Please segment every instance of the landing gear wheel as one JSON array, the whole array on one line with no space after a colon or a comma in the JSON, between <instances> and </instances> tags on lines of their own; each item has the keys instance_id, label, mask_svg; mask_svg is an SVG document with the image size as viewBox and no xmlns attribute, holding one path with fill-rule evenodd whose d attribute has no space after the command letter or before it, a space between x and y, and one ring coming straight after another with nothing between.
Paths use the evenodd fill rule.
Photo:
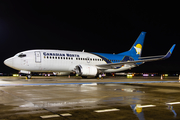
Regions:
<instances>
[{"instance_id":1,"label":"landing gear wheel","mask_svg":"<svg viewBox=\"0 0 180 120\"><path fill-rule=\"evenodd\" d=\"M27 80L28 79L31 79L32 76L30 75L26 75Z\"/></svg>"},{"instance_id":2,"label":"landing gear wheel","mask_svg":"<svg viewBox=\"0 0 180 120\"><path fill-rule=\"evenodd\" d=\"M97 77L97 79L103 79L103 78L101 74L100 73Z\"/></svg>"}]
</instances>

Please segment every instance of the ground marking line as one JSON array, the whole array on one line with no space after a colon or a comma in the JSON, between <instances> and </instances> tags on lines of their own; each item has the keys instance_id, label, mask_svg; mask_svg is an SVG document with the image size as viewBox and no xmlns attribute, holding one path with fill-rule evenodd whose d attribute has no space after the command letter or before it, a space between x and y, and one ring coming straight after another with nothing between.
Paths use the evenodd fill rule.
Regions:
<instances>
[{"instance_id":1,"label":"ground marking line","mask_svg":"<svg viewBox=\"0 0 180 120\"><path fill-rule=\"evenodd\" d=\"M61 117L58 115L45 115L43 116L39 116L42 118L50 118L57 117Z\"/></svg>"},{"instance_id":2,"label":"ground marking line","mask_svg":"<svg viewBox=\"0 0 180 120\"><path fill-rule=\"evenodd\" d=\"M69 116L72 116L72 114L68 113L64 113L62 114L59 115L66 117Z\"/></svg>"},{"instance_id":3,"label":"ground marking line","mask_svg":"<svg viewBox=\"0 0 180 120\"><path fill-rule=\"evenodd\" d=\"M180 104L180 102L172 102L170 103L165 103L168 104L172 105L175 104Z\"/></svg>"},{"instance_id":4,"label":"ground marking line","mask_svg":"<svg viewBox=\"0 0 180 120\"><path fill-rule=\"evenodd\" d=\"M156 107L156 105L137 105L136 107L140 108L151 107Z\"/></svg>"},{"instance_id":5,"label":"ground marking line","mask_svg":"<svg viewBox=\"0 0 180 120\"><path fill-rule=\"evenodd\" d=\"M89 85L104 84L134 84L141 83L139 84L146 83L173 83L178 82L179 84L179 81L138 81L136 82L91 82L83 83L85 82L81 83L38 83L24 84L0 84L0 86L44 86L59 85L70 85L74 84L72 85L76 84L74 85L80 85L78 84L83 85L81 84L85 85Z\"/></svg>"},{"instance_id":6,"label":"ground marking line","mask_svg":"<svg viewBox=\"0 0 180 120\"><path fill-rule=\"evenodd\" d=\"M93 111L99 113L104 112L108 112L115 111L119 111L121 109L119 109L113 108L115 109L111 109L99 110L98 110Z\"/></svg>"}]
</instances>

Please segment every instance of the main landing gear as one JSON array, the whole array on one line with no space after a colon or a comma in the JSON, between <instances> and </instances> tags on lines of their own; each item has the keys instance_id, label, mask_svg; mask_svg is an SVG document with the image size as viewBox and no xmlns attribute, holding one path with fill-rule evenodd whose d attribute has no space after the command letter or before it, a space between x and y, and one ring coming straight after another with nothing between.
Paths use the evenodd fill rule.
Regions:
<instances>
[{"instance_id":1,"label":"main landing gear","mask_svg":"<svg viewBox=\"0 0 180 120\"><path fill-rule=\"evenodd\" d=\"M100 75L97 75L97 79L103 79L102 74L98 74Z\"/></svg>"},{"instance_id":2,"label":"main landing gear","mask_svg":"<svg viewBox=\"0 0 180 120\"><path fill-rule=\"evenodd\" d=\"M31 79L32 75L31 74L27 74L29 75L26 75L26 79Z\"/></svg>"}]
</instances>

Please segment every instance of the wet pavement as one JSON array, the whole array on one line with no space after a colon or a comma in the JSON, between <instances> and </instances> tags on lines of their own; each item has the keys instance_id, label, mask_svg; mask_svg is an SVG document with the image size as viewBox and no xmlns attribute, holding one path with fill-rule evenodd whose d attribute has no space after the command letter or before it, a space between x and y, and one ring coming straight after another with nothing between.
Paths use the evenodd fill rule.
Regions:
<instances>
[{"instance_id":1,"label":"wet pavement","mask_svg":"<svg viewBox=\"0 0 180 120\"><path fill-rule=\"evenodd\" d=\"M90 119L110 119L117 120L121 119L146 120L153 120L162 119L166 120L173 119L180 119L180 84L177 77L168 77L160 81L160 77L151 77L147 78L139 77L135 77L131 79L128 79L124 77L106 78L101 80L93 79L87 79L59 77L34 77L34 79L28 80L24 79L24 77L0 77L0 119L35 119L39 120L44 119L60 119L64 120L71 119L69 120ZM48 116L47 115L56 115L54 116L49 116L51 118L43 118Z\"/></svg>"}]
</instances>

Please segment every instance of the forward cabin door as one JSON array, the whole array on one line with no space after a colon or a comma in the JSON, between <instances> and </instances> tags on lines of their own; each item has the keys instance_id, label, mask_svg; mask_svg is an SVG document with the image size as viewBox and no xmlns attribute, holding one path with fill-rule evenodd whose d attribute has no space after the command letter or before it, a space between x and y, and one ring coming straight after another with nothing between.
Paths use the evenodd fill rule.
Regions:
<instances>
[{"instance_id":1,"label":"forward cabin door","mask_svg":"<svg viewBox=\"0 0 180 120\"><path fill-rule=\"evenodd\" d=\"M35 51L35 62L37 63L41 63L41 53L39 51Z\"/></svg>"}]
</instances>

